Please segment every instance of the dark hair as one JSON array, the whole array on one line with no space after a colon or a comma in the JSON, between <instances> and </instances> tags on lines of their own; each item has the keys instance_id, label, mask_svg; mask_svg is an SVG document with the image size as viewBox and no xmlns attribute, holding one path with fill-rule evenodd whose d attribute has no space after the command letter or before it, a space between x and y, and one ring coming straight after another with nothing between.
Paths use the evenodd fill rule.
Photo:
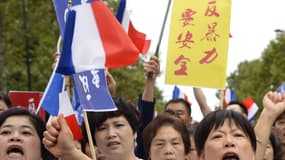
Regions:
<instances>
[{"instance_id":1,"label":"dark hair","mask_svg":"<svg viewBox=\"0 0 285 160\"><path fill-rule=\"evenodd\" d=\"M270 142L272 146L273 150L273 159L276 160L281 160L282 155L281 152L281 145L280 141L276 135L272 132L270 134Z\"/></svg>"},{"instance_id":2,"label":"dark hair","mask_svg":"<svg viewBox=\"0 0 285 160\"><path fill-rule=\"evenodd\" d=\"M88 112L88 120L90 128L90 131L92 135L92 139L95 145L96 143L94 136L95 131L109 118L119 117L120 116L124 116L127 120L131 127L134 134L136 132L139 126L140 117L139 113L137 109L132 103L128 102L122 98L113 98L113 100L117 108L117 110L116 111L102 112ZM84 123L82 125L83 138L83 142L86 143L87 141L86 137L87 137L86 131Z\"/></svg>"},{"instance_id":3,"label":"dark hair","mask_svg":"<svg viewBox=\"0 0 285 160\"><path fill-rule=\"evenodd\" d=\"M156 136L157 132L161 127L166 126L170 126L178 132L179 132L183 140L185 155L189 153L191 144L190 141L189 135L186 127L182 120L172 114L167 112L162 112L164 113L160 113L154 120L149 123L143 131L142 137L143 141L144 149L147 156L148 158L150 151L151 143L154 137Z\"/></svg>"},{"instance_id":4,"label":"dark hair","mask_svg":"<svg viewBox=\"0 0 285 160\"><path fill-rule=\"evenodd\" d=\"M50 160L51 158L55 158L50 152L46 150L46 149L42 143L43 135L44 130L45 132L45 124L43 120L37 115L31 112L30 113L27 109L16 107L18 108L10 108L0 114L0 126L2 126L5 121L10 117L17 116L24 116L28 118L33 125L40 139L41 147L41 153L43 160Z\"/></svg>"},{"instance_id":5,"label":"dark hair","mask_svg":"<svg viewBox=\"0 0 285 160\"><path fill-rule=\"evenodd\" d=\"M226 106L233 105L239 105L239 106L244 114L248 115L248 111L246 106L242 103L238 101L232 101Z\"/></svg>"},{"instance_id":6,"label":"dark hair","mask_svg":"<svg viewBox=\"0 0 285 160\"><path fill-rule=\"evenodd\" d=\"M12 106L12 102L9 97L5 94L4 93L0 93L0 100L3 100L8 107L9 108L13 107Z\"/></svg>"},{"instance_id":7,"label":"dark hair","mask_svg":"<svg viewBox=\"0 0 285 160\"><path fill-rule=\"evenodd\" d=\"M189 116L191 116L191 104L185 100L181 98L176 98L178 99L172 99L165 104L165 110L167 110L167 106L170 104L182 103L185 107L187 111Z\"/></svg>"},{"instance_id":8,"label":"dark hair","mask_svg":"<svg viewBox=\"0 0 285 160\"><path fill-rule=\"evenodd\" d=\"M195 142L198 155L200 156L204 148L205 143L210 133L213 129L217 129L222 126L227 119L231 121L229 122L232 123L232 122L239 128L249 137L252 148L255 153L256 149L256 138L255 133L251 125L248 120L239 113L236 112L231 110L217 110L219 111L214 111L209 113L200 123L197 128L195 132L194 137Z\"/></svg>"}]
</instances>

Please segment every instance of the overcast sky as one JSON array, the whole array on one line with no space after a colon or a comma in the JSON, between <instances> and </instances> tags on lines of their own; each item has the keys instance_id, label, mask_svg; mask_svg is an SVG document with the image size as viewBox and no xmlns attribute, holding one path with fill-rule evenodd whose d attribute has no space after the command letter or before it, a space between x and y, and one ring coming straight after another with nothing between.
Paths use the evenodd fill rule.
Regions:
<instances>
[{"instance_id":1,"label":"overcast sky","mask_svg":"<svg viewBox=\"0 0 285 160\"><path fill-rule=\"evenodd\" d=\"M273 30L278 29L285 30L285 0L232 0L231 17L231 22L230 31L233 37L230 39L229 46L227 71L227 75L236 70L239 63L243 61L256 59L261 57L262 51L266 48L270 41L275 38L276 34ZM152 39L152 42L150 52L154 52L156 47L163 20L165 13L168 0L129 0L129 5L132 11L131 17L136 28L141 31L147 34L148 38ZM165 29L160 49L161 54L160 57L162 75L157 79L157 84L163 91L164 100L170 100L172 93L173 85L166 85L164 81L168 38L169 27L169 19ZM191 86L179 86L188 96L193 105L193 118L198 121L202 119L201 113L193 95ZM213 106L219 103L215 97L216 89L211 89L203 88L210 106ZM169 15L172 14L170 10Z\"/></svg>"}]
</instances>

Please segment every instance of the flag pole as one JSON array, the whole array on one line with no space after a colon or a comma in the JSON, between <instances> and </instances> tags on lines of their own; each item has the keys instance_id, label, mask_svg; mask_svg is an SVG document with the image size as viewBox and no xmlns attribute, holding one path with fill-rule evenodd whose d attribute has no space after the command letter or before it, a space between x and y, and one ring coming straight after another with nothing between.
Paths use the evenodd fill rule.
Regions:
<instances>
[{"instance_id":1,"label":"flag pole","mask_svg":"<svg viewBox=\"0 0 285 160\"><path fill-rule=\"evenodd\" d=\"M171 4L171 0L168 0L168 3L164 18L162 25L162 28L161 28L159 37L155 52L155 56L158 57L159 57L159 52L162 39L166 23L168 16L169 11ZM152 78L153 76L153 72L149 72L147 75L148 78Z\"/></svg>"},{"instance_id":2,"label":"flag pole","mask_svg":"<svg viewBox=\"0 0 285 160\"><path fill-rule=\"evenodd\" d=\"M86 111L83 111L84 117L83 115L84 119L84 122L85 126L88 139L90 149L92 158L94 160L96 160L96 156L94 146L92 139L92 135L91 134L88 120L87 113Z\"/></svg>"},{"instance_id":3,"label":"flag pole","mask_svg":"<svg viewBox=\"0 0 285 160\"><path fill-rule=\"evenodd\" d=\"M157 45L155 52L155 56L157 56L158 58L159 54L160 46L162 39L164 31L164 30L166 23L169 11L171 4L171 0L169 0L168 3L164 18L162 26L159 37Z\"/></svg>"}]
</instances>

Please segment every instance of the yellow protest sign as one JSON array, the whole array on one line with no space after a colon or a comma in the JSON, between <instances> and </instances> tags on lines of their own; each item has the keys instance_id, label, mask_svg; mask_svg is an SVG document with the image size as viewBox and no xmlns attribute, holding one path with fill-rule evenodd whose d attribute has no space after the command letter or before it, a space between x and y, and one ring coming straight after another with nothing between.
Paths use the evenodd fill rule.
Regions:
<instances>
[{"instance_id":1,"label":"yellow protest sign","mask_svg":"<svg viewBox=\"0 0 285 160\"><path fill-rule=\"evenodd\" d=\"M167 58L166 73L166 83L171 84L175 84L197 86L215 88L224 88L226 83L226 71L228 47L230 22L231 0L191 0L187 1L177 0L173 0L173 5L171 19Z\"/></svg>"}]
</instances>

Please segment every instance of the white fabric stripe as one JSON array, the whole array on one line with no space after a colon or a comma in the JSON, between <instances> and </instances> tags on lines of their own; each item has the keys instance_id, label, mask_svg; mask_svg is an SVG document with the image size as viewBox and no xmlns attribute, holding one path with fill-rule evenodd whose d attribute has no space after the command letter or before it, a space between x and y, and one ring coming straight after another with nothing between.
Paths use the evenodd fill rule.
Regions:
<instances>
[{"instance_id":1,"label":"white fabric stripe","mask_svg":"<svg viewBox=\"0 0 285 160\"><path fill-rule=\"evenodd\" d=\"M62 113L64 116L65 117L71 115L75 114L74 113L70 100L70 99L68 95L67 91L62 91L64 92L59 93L59 110L58 114Z\"/></svg>"},{"instance_id":2,"label":"white fabric stripe","mask_svg":"<svg viewBox=\"0 0 285 160\"><path fill-rule=\"evenodd\" d=\"M258 105L257 107L256 103L253 103L248 110L248 119L252 119L254 117L258 110Z\"/></svg>"},{"instance_id":3,"label":"white fabric stripe","mask_svg":"<svg viewBox=\"0 0 285 160\"><path fill-rule=\"evenodd\" d=\"M227 105L231 100L231 90L228 88L226 88L225 95L224 94L224 99Z\"/></svg>"},{"instance_id":4,"label":"white fabric stripe","mask_svg":"<svg viewBox=\"0 0 285 160\"><path fill-rule=\"evenodd\" d=\"M92 9L90 5L91 4L83 4L78 6L74 7L74 10L76 10L76 16L74 33L73 37L72 52L72 58L74 65L76 73L96 68L104 68L105 66L105 52L103 47L102 42L93 13Z\"/></svg>"},{"instance_id":5,"label":"white fabric stripe","mask_svg":"<svg viewBox=\"0 0 285 160\"><path fill-rule=\"evenodd\" d=\"M128 33L129 26L130 22L130 18L128 8L128 3L126 0L126 4L122 19L122 23L121 24L126 32Z\"/></svg>"},{"instance_id":6,"label":"white fabric stripe","mask_svg":"<svg viewBox=\"0 0 285 160\"><path fill-rule=\"evenodd\" d=\"M180 98L184 99L185 94L183 92L182 93L180 89L178 98Z\"/></svg>"}]
</instances>

